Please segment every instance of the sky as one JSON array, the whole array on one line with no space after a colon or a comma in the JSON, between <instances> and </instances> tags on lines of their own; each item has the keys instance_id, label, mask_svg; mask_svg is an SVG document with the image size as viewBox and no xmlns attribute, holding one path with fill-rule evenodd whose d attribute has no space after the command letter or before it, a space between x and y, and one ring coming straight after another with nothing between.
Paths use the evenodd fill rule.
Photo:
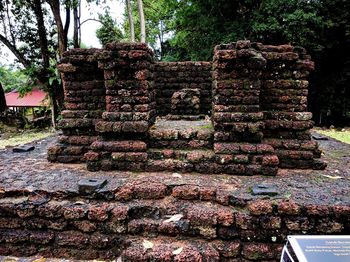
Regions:
<instances>
[{"instance_id":1,"label":"sky","mask_svg":"<svg viewBox=\"0 0 350 262\"><path fill-rule=\"evenodd\" d=\"M101 23L94 21L88 21L82 25L82 42L89 47L101 47L101 46L96 36L95 32L99 27ZM107 0L105 5L109 7L109 11L112 17L116 19L116 20L119 25L122 23L123 19L124 6L123 1L112 0ZM99 7L94 4L90 4L90 8L87 4L85 0L82 0L82 7L81 22L87 19L92 18L98 19L98 13L104 13L103 8ZM69 33L71 38L73 34L73 26Z\"/></svg>"},{"instance_id":2,"label":"sky","mask_svg":"<svg viewBox=\"0 0 350 262\"><path fill-rule=\"evenodd\" d=\"M100 23L96 21L88 21L83 24L81 28L82 32L82 43L88 47L101 47L95 33L99 27ZM98 19L98 13L104 13L103 7L92 4L88 5L86 0L81 0L81 22L91 18ZM109 11L112 17L116 20L119 25L121 25L123 20L124 5L124 1L118 0L106 0L105 6L109 7ZM4 49L5 56L0 56L0 64L8 65L13 64L15 58L8 48L3 46L0 47ZM70 28L68 36L71 39L73 36L73 25L71 20ZM65 13L63 9L61 13L64 22L65 18L64 15Z\"/></svg>"}]
</instances>

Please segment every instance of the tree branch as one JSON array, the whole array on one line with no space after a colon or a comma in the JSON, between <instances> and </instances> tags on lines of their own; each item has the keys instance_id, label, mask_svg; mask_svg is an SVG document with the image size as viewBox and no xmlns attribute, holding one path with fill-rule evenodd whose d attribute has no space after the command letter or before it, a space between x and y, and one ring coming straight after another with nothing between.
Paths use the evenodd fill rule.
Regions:
<instances>
[{"instance_id":1,"label":"tree branch","mask_svg":"<svg viewBox=\"0 0 350 262\"><path fill-rule=\"evenodd\" d=\"M86 22L91 21L95 21L101 23L102 24L104 23L100 20L92 18L88 18L90 19L87 19L80 23L80 27L81 26Z\"/></svg>"},{"instance_id":2,"label":"tree branch","mask_svg":"<svg viewBox=\"0 0 350 262\"><path fill-rule=\"evenodd\" d=\"M16 57L25 68L28 68L30 66L30 62L27 60L25 58L21 52L17 49L17 47L12 44L7 38L0 34L0 40Z\"/></svg>"},{"instance_id":3,"label":"tree branch","mask_svg":"<svg viewBox=\"0 0 350 262\"><path fill-rule=\"evenodd\" d=\"M16 42L13 32L14 32L11 22L11 18L9 12L9 3L10 2L6 1L6 10L8 23L9 27L9 31L11 38L12 45L15 45L15 40ZM5 24L5 21L4 22Z\"/></svg>"}]
</instances>

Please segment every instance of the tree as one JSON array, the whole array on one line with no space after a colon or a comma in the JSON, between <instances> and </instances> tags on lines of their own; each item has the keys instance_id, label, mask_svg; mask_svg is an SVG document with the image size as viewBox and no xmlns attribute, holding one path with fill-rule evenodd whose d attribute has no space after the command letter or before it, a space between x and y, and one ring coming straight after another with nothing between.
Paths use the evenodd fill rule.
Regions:
<instances>
[{"instance_id":1,"label":"tree","mask_svg":"<svg viewBox=\"0 0 350 262\"><path fill-rule=\"evenodd\" d=\"M168 40L164 36L170 32L168 24L172 22L173 15L175 10L174 8L173 1L163 0L154 1L152 0L143 0L143 8L144 14L147 19L145 19L145 29L147 33L146 42L152 46L158 58L163 56L163 50L166 51L168 45L164 43ZM130 33L130 29L129 12L127 8L125 10L124 17L125 17L123 25L126 37L127 38L131 39ZM134 19L134 24L140 24L140 18L138 14L138 7L136 1L131 1L131 15ZM141 36L141 28L136 26L135 31L135 38L140 40Z\"/></svg>"},{"instance_id":2,"label":"tree","mask_svg":"<svg viewBox=\"0 0 350 262\"><path fill-rule=\"evenodd\" d=\"M51 102L52 108L53 126L59 110L62 106L63 91L57 71L53 67L56 63L56 59L57 41L54 39L56 28L52 26L52 18L48 16L49 12L40 0L32 0L28 1L18 0L6 0L5 4L0 5L0 10L1 28L2 28L0 41L10 49L16 56L18 60L24 67L24 71L30 79L32 84L39 85L48 92Z\"/></svg>"},{"instance_id":3,"label":"tree","mask_svg":"<svg viewBox=\"0 0 350 262\"><path fill-rule=\"evenodd\" d=\"M79 0L74 3L73 4L73 44L74 48L79 48L80 46L80 40L81 38L80 33L81 35L80 26L80 21L81 7L81 3Z\"/></svg>"},{"instance_id":4,"label":"tree","mask_svg":"<svg viewBox=\"0 0 350 262\"><path fill-rule=\"evenodd\" d=\"M58 45L59 55L61 58L63 54L67 49L68 41L68 37L67 37L70 19L67 20L67 24L65 27L63 24L60 11L60 1L58 0L47 0L48 3L51 9L56 25L58 40ZM66 1L66 10L69 9L69 1Z\"/></svg>"},{"instance_id":5,"label":"tree","mask_svg":"<svg viewBox=\"0 0 350 262\"><path fill-rule=\"evenodd\" d=\"M110 42L117 41L121 41L124 37L121 30L118 27L116 22L111 16L107 10L104 15L99 15L99 21L101 22L102 26L96 30L96 35L102 45L105 45Z\"/></svg>"},{"instance_id":6,"label":"tree","mask_svg":"<svg viewBox=\"0 0 350 262\"><path fill-rule=\"evenodd\" d=\"M9 67L0 65L0 83L2 83L3 88L5 92L8 92L13 90L17 90L21 92L25 86L26 87L28 84L28 77L24 74L23 70L16 69Z\"/></svg>"},{"instance_id":7,"label":"tree","mask_svg":"<svg viewBox=\"0 0 350 262\"><path fill-rule=\"evenodd\" d=\"M208 60L212 59L213 48L217 43L234 41L238 39L247 37L245 33L250 31L245 29L249 23L252 12L251 11L259 1L240 1L236 0L232 1L218 0L186 0L182 1L172 0L167 0L161 4L166 13L160 12L160 29L167 34L166 38L162 37L163 48L162 53L163 60L168 58L180 60Z\"/></svg>"},{"instance_id":8,"label":"tree","mask_svg":"<svg viewBox=\"0 0 350 262\"><path fill-rule=\"evenodd\" d=\"M309 1L291 0L287 1L281 0L269 0L262 2L258 9L254 10L251 25L251 38L259 40L264 42L273 44L290 43L303 46L309 50L320 51L325 47L322 39L322 33L326 25L323 17L319 15L321 3L317 1Z\"/></svg>"},{"instance_id":9,"label":"tree","mask_svg":"<svg viewBox=\"0 0 350 262\"><path fill-rule=\"evenodd\" d=\"M38 79L42 84L46 84L48 88L49 96L51 101L51 106L52 124L55 129L55 124L59 111L58 97L63 95L63 89L61 92L57 92L60 86L58 85L53 85L53 82L50 83L49 73L50 63L50 59L48 47L48 41L46 35L46 30L44 22L44 17L42 7L41 0L34 0L34 11L36 18L39 36L40 47L42 59L42 67L40 73L39 71ZM59 44L59 49L63 47ZM59 43L61 40L59 37Z\"/></svg>"},{"instance_id":10,"label":"tree","mask_svg":"<svg viewBox=\"0 0 350 262\"><path fill-rule=\"evenodd\" d=\"M14 54L20 64L21 63L25 69L30 68L33 62L35 63L38 59L38 53L35 51L38 47L37 37L35 35L38 29L32 26L35 22L33 19L33 12L29 5L24 2L18 1L14 1L7 0L0 2L0 19L1 25L0 42L4 45ZM31 50L27 50L31 47ZM20 44L25 43L27 44Z\"/></svg>"},{"instance_id":11,"label":"tree","mask_svg":"<svg viewBox=\"0 0 350 262\"><path fill-rule=\"evenodd\" d=\"M138 10L140 21L140 27L141 33L140 38L140 42L145 43L146 41L146 33L145 20L144 16L143 5L142 0L137 0L138 6Z\"/></svg>"},{"instance_id":12,"label":"tree","mask_svg":"<svg viewBox=\"0 0 350 262\"><path fill-rule=\"evenodd\" d=\"M130 32L130 40L131 42L135 42L135 36L134 21L132 13L131 5L130 0L126 0L127 11L129 24Z\"/></svg>"}]
</instances>

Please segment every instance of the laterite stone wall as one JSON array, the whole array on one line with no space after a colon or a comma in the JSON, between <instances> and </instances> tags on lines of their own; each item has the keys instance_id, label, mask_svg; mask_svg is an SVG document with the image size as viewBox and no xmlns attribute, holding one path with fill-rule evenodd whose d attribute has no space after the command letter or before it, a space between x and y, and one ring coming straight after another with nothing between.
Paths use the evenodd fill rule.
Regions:
<instances>
[{"instance_id":1,"label":"laterite stone wall","mask_svg":"<svg viewBox=\"0 0 350 262\"><path fill-rule=\"evenodd\" d=\"M316 141L312 141L309 130L313 127L312 114L307 111L307 99L309 83L307 79L311 71L316 67L304 48L300 47L293 47L289 45L274 46L264 45L257 43L254 46L262 55L266 60L266 67L261 77L261 105L265 119L264 142L273 146L280 161L280 167L285 168L313 168L317 169L325 166L323 162L315 160L315 158L320 158L321 154Z\"/></svg>"},{"instance_id":2,"label":"laterite stone wall","mask_svg":"<svg viewBox=\"0 0 350 262\"><path fill-rule=\"evenodd\" d=\"M91 143L97 140L99 134L95 130L95 123L102 118L102 113L106 108L105 97L104 72L98 68L98 59L97 55L100 49L74 49L64 53L63 57L58 66L58 70L62 73L65 101L65 109L61 114L62 119L58 122L58 127L62 130L63 134L59 136L57 144L52 146L48 149L48 160L65 163L78 162L85 162L84 154L90 149Z\"/></svg>"},{"instance_id":3,"label":"laterite stone wall","mask_svg":"<svg viewBox=\"0 0 350 262\"><path fill-rule=\"evenodd\" d=\"M200 103L199 114L208 115L211 111L212 94L211 87L212 80L211 79L211 71L212 67L210 62L198 62L188 61L186 62L159 62L155 64L154 78L155 80L155 88L157 93L156 97L157 107L157 114L161 116L167 115L172 113L171 106L171 99L174 93L183 89L194 89L199 91ZM189 112L183 111L184 114L194 114L193 112Z\"/></svg>"},{"instance_id":4,"label":"laterite stone wall","mask_svg":"<svg viewBox=\"0 0 350 262\"><path fill-rule=\"evenodd\" d=\"M61 192L51 193L43 191L32 193L14 192L1 198L0 205L0 255L23 256L41 255L45 257L52 257L74 259L117 259L120 255L123 261L279 261L282 247L288 234L349 234L349 206L300 203L291 200L275 199L240 199L229 192L215 187L186 184L168 186L160 182L143 182L138 183L132 182L124 184L111 192L105 190L99 194L87 196ZM151 249L144 249L144 240L154 243ZM181 253L173 252L182 247Z\"/></svg>"},{"instance_id":5,"label":"laterite stone wall","mask_svg":"<svg viewBox=\"0 0 350 262\"><path fill-rule=\"evenodd\" d=\"M264 135L264 114L260 105L261 76L266 66L266 61L261 54L252 48L250 41L239 41L236 43L216 46L214 51L213 74L213 120L215 132L214 135L214 151L217 157L217 163L221 165L225 173L240 174L248 174L253 175L257 174L270 175L276 175L278 168L279 160L275 153L274 149L269 145L262 143L262 139Z\"/></svg>"},{"instance_id":6,"label":"laterite stone wall","mask_svg":"<svg viewBox=\"0 0 350 262\"><path fill-rule=\"evenodd\" d=\"M48 157L50 161L65 162L87 162L87 167L90 171L109 170L153 171L158 170L176 171L176 166L181 166L180 170L241 175L276 175L279 168L304 168L323 169L327 166L321 161L317 160L321 155L317 142L311 139L310 130L313 126L311 113L307 112L308 76L315 66L304 48L289 45L271 46L246 40L215 46L213 62L155 62L153 52L146 44L134 43L111 43L106 45L105 49L76 49L66 52L58 68L63 76L66 104L59 125L63 132L57 144L49 148ZM183 130L185 139L180 141L173 130L159 133L159 139L153 125L158 115L167 121L176 120L186 121L197 120L207 121L205 115L210 116L211 120L205 141L198 141L194 144L186 143L197 137L197 130ZM200 168L194 168L190 160L182 156L160 157L158 152L165 147L165 143L159 144L165 139L171 150L200 150L190 155L198 155Z\"/></svg>"},{"instance_id":7,"label":"laterite stone wall","mask_svg":"<svg viewBox=\"0 0 350 262\"><path fill-rule=\"evenodd\" d=\"M101 56L99 64L99 68L103 69L106 91L106 108L102 115L102 120L97 122L95 126L97 132L101 134L101 138L91 144L91 150L85 156L87 160L87 168L92 171L99 170L112 170L110 169L141 171L145 169L147 158L146 148L147 149L146 139L149 128L155 120L156 114L155 92L153 82L153 54L152 50L148 48L146 44L131 44L112 43L106 45L106 49Z\"/></svg>"}]
</instances>

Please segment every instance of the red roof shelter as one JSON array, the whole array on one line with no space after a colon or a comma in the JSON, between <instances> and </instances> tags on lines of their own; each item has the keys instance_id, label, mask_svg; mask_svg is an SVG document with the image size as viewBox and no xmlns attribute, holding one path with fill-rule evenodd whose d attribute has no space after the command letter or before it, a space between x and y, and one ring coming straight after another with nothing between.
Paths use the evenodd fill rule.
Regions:
<instances>
[{"instance_id":1,"label":"red roof shelter","mask_svg":"<svg viewBox=\"0 0 350 262\"><path fill-rule=\"evenodd\" d=\"M30 92L25 95L26 96L20 97L20 96L19 92L15 91L10 92L5 94L6 103L8 107L39 107L46 106L47 104L46 98L46 94L43 90L35 89Z\"/></svg>"}]
</instances>

